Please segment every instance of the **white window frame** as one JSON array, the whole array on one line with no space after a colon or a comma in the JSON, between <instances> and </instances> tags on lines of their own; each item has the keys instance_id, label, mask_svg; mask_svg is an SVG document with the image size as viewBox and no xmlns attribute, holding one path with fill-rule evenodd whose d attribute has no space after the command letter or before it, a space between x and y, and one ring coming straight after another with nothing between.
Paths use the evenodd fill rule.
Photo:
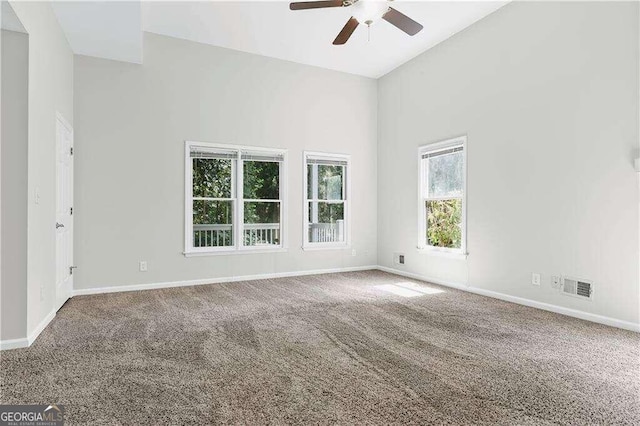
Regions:
<instances>
[{"instance_id":1,"label":"white window frame","mask_svg":"<svg viewBox=\"0 0 640 426\"><path fill-rule=\"evenodd\" d=\"M303 224L302 231L303 242L302 249L307 250L340 249L347 249L351 247L351 176L352 172L351 165L351 156L347 154L331 153L311 151L303 151ZM340 242L330 242L326 243L309 241L309 202L314 200L308 199L308 161L309 157L321 157L330 160L346 161L345 181L343 182L344 194L344 198L342 201L344 205L344 241Z\"/></svg>"},{"instance_id":2,"label":"white window frame","mask_svg":"<svg viewBox=\"0 0 640 426\"><path fill-rule=\"evenodd\" d=\"M284 149L269 148L253 146L247 146L191 141L185 141L185 218L184 253L185 257L209 255L222 255L273 252L286 251L288 247L287 216L288 184L288 151ZM191 152L194 148L230 150L236 152L237 156L236 160L232 165L232 181L233 223L233 237L234 245L230 246L208 247L194 247L192 243L193 233L193 174ZM279 181L280 185L279 191L280 213L280 244L268 247L260 246L244 246L244 202L265 200L243 199L243 176L244 164L241 156L243 151L253 151L283 155L283 160L280 167Z\"/></svg>"},{"instance_id":3,"label":"white window frame","mask_svg":"<svg viewBox=\"0 0 640 426\"><path fill-rule=\"evenodd\" d=\"M466 257L467 253L467 137L465 135L425 145L419 147L418 152L418 243L417 247L420 252L458 256L462 256ZM461 239L461 249L454 248L438 247L429 245L427 239L426 201L438 198L426 197L428 184L425 174L427 169L423 166L423 155L429 153L441 151L447 149L453 148L458 146L462 146L463 158L463 193L461 197L462 205L462 213L461 224L462 228ZM444 197L441 199L449 199L457 197Z\"/></svg>"}]
</instances>

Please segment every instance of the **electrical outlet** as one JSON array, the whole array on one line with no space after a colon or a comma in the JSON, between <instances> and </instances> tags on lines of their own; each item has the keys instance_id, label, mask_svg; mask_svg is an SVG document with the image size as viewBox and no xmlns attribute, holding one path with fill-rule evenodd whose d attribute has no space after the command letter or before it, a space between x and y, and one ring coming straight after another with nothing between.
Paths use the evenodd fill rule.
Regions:
<instances>
[{"instance_id":1,"label":"electrical outlet","mask_svg":"<svg viewBox=\"0 0 640 426\"><path fill-rule=\"evenodd\" d=\"M539 273L532 273L532 276L531 281L532 285L540 286L541 281L541 277Z\"/></svg>"},{"instance_id":2,"label":"electrical outlet","mask_svg":"<svg viewBox=\"0 0 640 426\"><path fill-rule=\"evenodd\" d=\"M552 276L551 279L551 287L555 289L559 289L560 288L561 278L558 276Z\"/></svg>"},{"instance_id":3,"label":"electrical outlet","mask_svg":"<svg viewBox=\"0 0 640 426\"><path fill-rule=\"evenodd\" d=\"M41 200L40 191L39 187L36 187L34 193L34 200L35 204L40 204L40 198Z\"/></svg>"},{"instance_id":4,"label":"electrical outlet","mask_svg":"<svg viewBox=\"0 0 640 426\"><path fill-rule=\"evenodd\" d=\"M394 264L399 265L404 265L405 263L405 255L400 253L394 253L394 258L393 260Z\"/></svg>"},{"instance_id":5,"label":"electrical outlet","mask_svg":"<svg viewBox=\"0 0 640 426\"><path fill-rule=\"evenodd\" d=\"M147 272L147 261L140 261L139 264L139 268L140 272Z\"/></svg>"},{"instance_id":6,"label":"electrical outlet","mask_svg":"<svg viewBox=\"0 0 640 426\"><path fill-rule=\"evenodd\" d=\"M357 253L356 249L352 249L352 253L351 253L353 257L354 255L354 258L357 254Z\"/></svg>"}]
</instances>

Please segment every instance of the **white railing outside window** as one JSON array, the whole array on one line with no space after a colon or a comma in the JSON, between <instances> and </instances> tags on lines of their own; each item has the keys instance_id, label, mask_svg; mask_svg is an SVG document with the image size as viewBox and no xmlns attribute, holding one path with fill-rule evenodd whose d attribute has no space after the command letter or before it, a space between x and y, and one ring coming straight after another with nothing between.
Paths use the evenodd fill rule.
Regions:
<instances>
[{"instance_id":1,"label":"white railing outside window","mask_svg":"<svg viewBox=\"0 0 640 426\"><path fill-rule=\"evenodd\" d=\"M244 244L248 246L263 246L280 245L280 223L273 223L271 224L244 224Z\"/></svg>"},{"instance_id":2,"label":"white railing outside window","mask_svg":"<svg viewBox=\"0 0 640 426\"><path fill-rule=\"evenodd\" d=\"M194 234L193 239L194 247L216 247L233 245L233 226L224 224L220 225L213 224L199 225L193 225L193 230Z\"/></svg>"},{"instance_id":3,"label":"white railing outside window","mask_svg":"<svg viewBox=\"0 0 640 426\"><path fill-rule=\"evenodd\" d=\"M334 223L309 223L309 241L313 243L332 243L344 241L344 220L338 220Z\"/></svg>"}]
</instances>

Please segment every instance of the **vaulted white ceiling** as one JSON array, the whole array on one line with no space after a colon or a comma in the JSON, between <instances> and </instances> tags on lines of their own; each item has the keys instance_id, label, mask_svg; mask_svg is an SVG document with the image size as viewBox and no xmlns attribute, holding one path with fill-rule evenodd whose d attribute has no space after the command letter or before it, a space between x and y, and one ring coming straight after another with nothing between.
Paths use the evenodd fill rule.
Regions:
<instances>
[{"instance_id":1,"label":"vaulted white ceiling","mask_svg":"<svg viewBox=\"0 0 640 426\"><path fill-rule=\"evenodd\" d=\"M142 63L142 26L141 5L140 1L61 1L53 0L52 6L60 24L64 31L74 53L84 55L129 62Z\"/></svg>"},{"instance_id":2,"label":"vaulted white ceiling","mask_svg":"<svg viewBox=\"0 0 640 426\"><path fill-rule=\"evenodd\" d=\"M4 1L0 1L0 16L1 14L0 25L1 29L11 31L17 32L26 33L26 31L19 19L15 13L11 5L7 1L3 0Z\"/></svg>"},{"instance_id":3,"label":"vaulted white ceiling","mask_svg":"<svg viewBox=\"0 0 640 426\"><path fill-rule=\"evenodd\" d=\"M393 1L393 7L422 24L425 28L412 38L385 21L380 21L371 26L370 31L363 25L359 26L346 45L336 47L331 43L351 16L350 8L337 8L291 11L286 1L237 1L230 1L120 2L55 2L54 9L75 53L133 62L142 61L142 43L141 30L291 61L375 78L379 77L498 9L509 1Z\"/></svg>"}]
</instances>

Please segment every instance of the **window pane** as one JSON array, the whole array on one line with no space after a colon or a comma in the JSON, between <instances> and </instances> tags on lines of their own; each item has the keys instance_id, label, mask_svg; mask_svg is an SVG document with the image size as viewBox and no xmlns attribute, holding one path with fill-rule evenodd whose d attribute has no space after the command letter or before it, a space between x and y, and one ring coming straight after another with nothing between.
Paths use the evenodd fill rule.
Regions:
<instances>
[{"instance_id":1,"label":"window pane","mask_svg":"<svg viewBox=\"0 0 640 426\"><path fill-rule=\"evenodd\" d=\"M309 202L309 223L334 223L339 220L344 220L344 203L311 202ZM313 220L316 213L317 215L317 220Z\"/></svg>"},{"instance_id":2,"label":"window pane","mask_svg":"<svg viewBox=\"0 0 640 426\"><path fill-rule=\"evenodd\" d=\"M341 242L345 241L344 223L344 203L337 203L309 202L309 242ZM317 221L313 220L317 215Z\"/></svg>"},{"instance_id":3,"label":"window pane","mask_svg":"<svg viewBox=\"0 0 640 426\"><path fill-rule=\"evenodd\" d=\"M232 198L232 160L228 159L215 159L193 158L193 197L220 198Z\"/></svg>"},{"instance_id":4,"label":"window pane","mask_svg":"<svg viewBox=\"0 0 640 426\"><path fill-rule=\"evenodd\" d=\"M343 200L343 190L344 166L318 165L318 199L325 200Z\"/></svg>"},{"instance_id":5,"label":"window pane","mask_svg":"<svg viewBox=\"0 0 640 426\"><path fill-rule=\"evenodd\" d=\"M462 195L463 189L463 151L453 153L434 157L422 160L428 162L428 197L453 197Z\"/></svg>"},{"instance_id":6,"label":"window pane","mask_svg":"<svg viewBox=\"0 0 640 426\"><path fill-rule=\"evenodd\" d=\"M462 200L458 199L452 199L450 200L426 201L427 229L427 243L429 246L449 248L461 248L462 232Z\"/></svg>"},{"instance_id":7,"label":"window pane","mask_svg":"<svg viewBox=\"0 0 640 426\"><path fill-rule=\"evenodd\" d=\"M345 166L323 165L315 165L317 168L317 194L313 194L314 182L313 164L307 165L307 195L308 199L335 200L343 200L343 183L345 171Z\"/></svg>"},{"instance_id":8,"label":"window pane","mask_svg":"<svg viewBox=\"0 0 640 426\"><path fill-rule=\"evenodd\" d=\"M318 202L318 216L319 222L324 223L334 223L339 220L344 220L344 203L328 203Z\"/></svg>"},{"instance_id":9,"label":"window pane","mask_svg":"<svg viewBox=\"0 0 640 426\"><path fill-rule=\"evenodd\" d=\"M243 197L246 199L266 199L279 200L279 178L280 162L244 161L244 190Z\"/></svg>"},{"instance_id":10,"label":"window pane","mask_svg":"<svg viewBox=\"0 0 640 426\"><path fill-rule=\"evenodd\" d=\"M267 245L280 245L280 202L244 202L244 246Z\"/></svg>"},{"instance_id":11,"label":"window pane","mask_svg":"<svg viewBox=\"0 0 640 426\"><path fill-rule=\"evenodd\" d=\"M264 202L244 202L244 223L248 223L252 224L259 223L280 223L280 201L266 201Z\"/></svg>"},{"instance_id":12,"label":"window pane","mask_svg":"<svg viewBox=\"0 0 640 426\"><path fill-rule=\"evenodd\" d=\"M233 201L221 201L193 200L193 247L200 247L233 246L233 228L232 224L233 212Z\"/></svg>"},{"instance_id":13,"label":"window pane","mask_svg":"<svg viewBox=\"0 0 640 426\"><path fill-rule=\"evenodd\" d=\"M313 184L313 165L308 163L307 168L307 199L313 199L313 190L312 192Z\"/></svg>"}]
</instances>

